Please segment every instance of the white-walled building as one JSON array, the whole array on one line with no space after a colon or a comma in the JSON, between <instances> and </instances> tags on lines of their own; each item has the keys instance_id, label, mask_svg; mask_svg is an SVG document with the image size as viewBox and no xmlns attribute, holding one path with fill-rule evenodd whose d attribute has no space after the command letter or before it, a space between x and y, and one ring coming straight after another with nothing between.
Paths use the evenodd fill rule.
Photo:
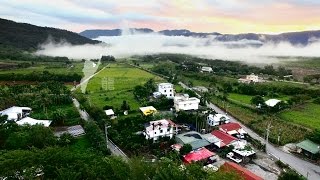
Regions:
<instances>
[{"instance_id":1,"label":"white-walled building","mask_svg":"<svg viewBox=\"0 0 320 180\"><path fill-rule=\"evenodd\" d=\"M209 114L207 117L207 124L210 126L217 126L223 124L229 123L230 122L230 118L227 116L222 114L218 114L212 115L214 114Z\"/></svg>"},{"instance_id":2,"label":"white-walled building","mask_svg":"<svg viewBox=\"0 0 320 180\"><path fill-rule=\"evenodd\" d=\"M174 90L173 86L174 88L173 84L169 83L161 83L159 84L158 85L158 92L160 92L160 93L168 98L172 99L174 96Z\"/></svg>"},{"instance_id":3,"label":"white-walled building","mask_svg":"<svg viewBox=\"0 0 320 180\"><path fill-rule=\"evenodd\" d=\"M206 72L210 73L214 71L213 70L211 67L202 67L201 70L201 72Z\"/></svg>"},{"instance_id":4,"label":"white-walled building","mask_svg":"<svg viewBox=\"0 0 320 180\"><path fill-rule=\"evenodd\" d=\"M145 124L145 129L144 134L146 139L152 139L155 141L159 139L159 137L169 137L170 139L174 136L173 135L177 134L177 125L173 122L171 120L161 119L163 120L151 121L149 123Z\"/></svg>"},{"instance_id":5,"label":"white-walled building","mask_svg":"<svg viewBox=\"0 0 320 180\"><path fill-rule=\"evenodd\" d=\"M255 83L264 82L264 80L263 80L253 73L249 75L248 75L244 78L240 78L238 81L241 83L249 83L247 84L251 83Z\"/></svg>"},{"instance_id":6,"label":"white-walled building","mask_svg":"<svg viewBox=\"0 0 320 180\"><path fill-rule=\"evenodd\" d=\"M197 110L199 107L200 99L199 99L195 97L189 97L189 95L187 94L177 94L174 98L174 106L177 112L181 110Z\"/></svg>"},{"instance_id":7,"label":"white-walled building","mask_svg":"<svg viewBox=\"0 0 320 180\"><path fill-rule=\"evenodd\" d=\"M12 107L11 107L7 109L0 111L0 116L3 116L8 115L7 120L11 120L16 121L21 119L29 115L32 109L28 107L20 107L14 106Z\"/></svg>"},{"instance_id":8,"label":"white-walled building","mask_svg":"<svg viewBox=\"0 0 320 180\"><path fill-rule=\"evenodd\" d=\"M28 117L26 117L16 122L17 124L21 126L25 125L29 125L31 126L39 124L37 125L43 125L45 127L49 127L52 122L51 120L39 120Z\"/></svg>"}]
</instances>

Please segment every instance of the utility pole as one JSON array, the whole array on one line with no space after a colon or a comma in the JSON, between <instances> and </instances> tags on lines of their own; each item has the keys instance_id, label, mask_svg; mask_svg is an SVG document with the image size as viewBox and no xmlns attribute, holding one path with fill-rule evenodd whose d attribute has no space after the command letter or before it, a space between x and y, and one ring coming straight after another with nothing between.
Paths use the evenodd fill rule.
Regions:
<instances>
[{"instance_id":1,"label":"utility pole","mask_svg":"<svg viewBox=\"0 0 320 180\"><path fill-rule=\"evenodd\" d=\"M107 124L105 122L105 129L106 143L108 149L108 140L109 142L107 134L107 129L111 127L110 124L108 127Z\"/></svg>"},{"instance_id":2,"label":"utility pole","mask_svg":"<svg viewBox=\"0 0 320 180\"><path fill-rule=\"evenodd\" d=\"M270 131L271 127L271 121L270 121L266 130L267 131L266 140L266 144L265 142L266 148L265 146L266 149L266 153L267 151L267 147L269 136Z\"/></svg>"},{"instance_id":3,"label":"utility pole","mask_svg":"<svg viewBox=\"0 0 320 180\"><path fill-rule=\"evenodd\" d=\"M281 131L282 131L280 127L278 134L278 145L280 145L280 141Z\"/></svg>"}]
</instances>

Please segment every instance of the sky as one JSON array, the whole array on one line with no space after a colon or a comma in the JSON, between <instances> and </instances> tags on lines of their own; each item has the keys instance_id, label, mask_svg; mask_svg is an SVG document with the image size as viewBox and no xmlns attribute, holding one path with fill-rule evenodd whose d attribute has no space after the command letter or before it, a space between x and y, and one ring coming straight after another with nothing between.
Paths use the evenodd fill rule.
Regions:
<instances>
[{"instance_id":1,"label":"sky","mask_svg":"<svg viewBox=\"0 0 320 180\"><path fill-rule=\"evenodd\" d=\"M136 27L137 28L151 28L157 31L165 29L187 29L197 32L215 32L235 34L252 32L257 33L275 33L310 30L320 30L320 0L89 0L56 0L52 1L40 0L0 0L0 17L20 22L30 23L36 25L53 27L78 32L88 29L106 29Z\"/></svg>"}]
</instances>

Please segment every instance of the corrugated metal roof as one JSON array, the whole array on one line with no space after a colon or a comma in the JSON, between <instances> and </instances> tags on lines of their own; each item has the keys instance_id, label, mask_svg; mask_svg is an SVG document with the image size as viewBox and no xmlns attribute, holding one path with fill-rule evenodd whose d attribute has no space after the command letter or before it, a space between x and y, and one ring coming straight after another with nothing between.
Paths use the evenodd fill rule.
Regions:
<instances>
[{"instance_id":1,"label":"corrugated metal roof","mask_svg":"<svg viewBox=\"0 0 320 180\"><path fill-rule=\"evenodd\" d=\"M308 140L305 140L297 144L296 146L300 147L302 149L312 153L312 154L316 154L319 153L320 149L320 146L317 144L307 139Z\"/></svg>"},{"instance_id":2,"label":"corrugated metal roof","mask_svg":"<svg viewBox=\"0 0 320 180\"><path fill-rule=\"evenodd\" d=\"M205 159L209 158L210 157L215 155L216 154L212 152L205 148L201 148L201 149L196 150L184 156L184 162L186 163L190 163Z\"/></svg>"}]
</instances>

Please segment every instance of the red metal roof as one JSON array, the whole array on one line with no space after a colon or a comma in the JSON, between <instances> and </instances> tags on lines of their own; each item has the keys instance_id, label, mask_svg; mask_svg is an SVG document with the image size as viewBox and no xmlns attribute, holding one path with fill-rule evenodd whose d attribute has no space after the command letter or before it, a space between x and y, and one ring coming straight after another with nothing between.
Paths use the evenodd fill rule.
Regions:
<instances>
[{"instance_id":1,"label":"red metal roof","mask_svg":"<svg viewBox=\"0 0 320 180\"><path fill-rule=\"evenodd\" d=\"M170 125L174 126L178 126L171 120L167 119L167 121Z\"/></svg>"},{"instance_id":2,"label":"red metal roof","mask_svg":"<svg viewBox=\"0 0 320 180\"><path fill-rule=\"evenodd\" d=\"M221 125L218 127L224 131L228 132L229 131L236 130L236 131L242 128L238 123L229 123Z\"/></svg>"},{"instance_id":3,"label":"red metal roof","mask_svg":"<svg viewBox=\"0 0 320 180\"><path fill-rule=\"evenodd\" d=\"M235 163L231 162L224 162L226 163L222 165L221 170L224 171L230 172L234 171L246 180L262 180L264 179L260 177L243 167Z\"/></svg>"},{"instance_id":4,"label":"red metal roof","mask_svg":"<svg viewBox=\"0 0 320 180\"><path fill-rule=\"evenodd\" d=\"M238 139L234 137L219 130L215 130L210 133L215 136L222 141L221 146L222 147L228 145L233 141L237 140Z\"/></svg>"},{"instance_id":5,"label":"red metal roof","mask_svg":"<svg viewBox=\"0 0 320 180\"><path fill-rule=\"evenodd\" d=\"M200 148L200 149L193 151L188 154L184 156L184 162L188 164L190 164L190 163L198 161L209 158L210 157L215 155L216 154L212 152L205 148Z\"/></svg>"}]
</instances>

